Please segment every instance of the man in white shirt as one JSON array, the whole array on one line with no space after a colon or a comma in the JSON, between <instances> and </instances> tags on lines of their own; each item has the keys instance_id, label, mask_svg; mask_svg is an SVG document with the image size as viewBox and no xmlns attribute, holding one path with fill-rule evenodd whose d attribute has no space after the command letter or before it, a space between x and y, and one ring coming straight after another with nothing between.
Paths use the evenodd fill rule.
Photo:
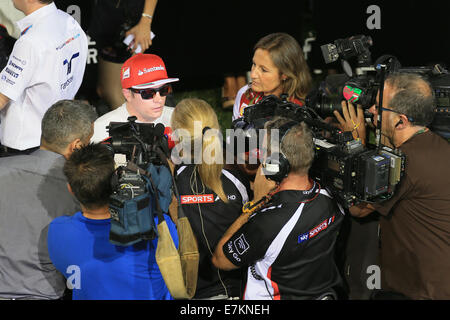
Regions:
<instances>
[{"instance_id":1,"label":"man in white shirt","mask_svg":"<svg viewBox=\"0 0 450 320\"><path fill-rule=\"evenodd\" d=\"M39 146L41 133L40 123L44 114L49 107L59 100L74 98L82 82L86 65L87 49L87 38L81 27L71 16L57 8L52 0L13 0L14 6L25 14L25 17L17 22L22 34L15 44L6 67L0 72L0 108L1 112L0 137L3 151L8 155L20 152L26 153Z\"/></svg>"},{"instance_id":2,"label":"man in white shirt","mask_svg":"<svg viewBox=\"0 0 450 320\"><path fill-rule=\"evenodd\" d=\"M97 143L109 137L107 128L110 122L126 122L129 116L137 116L137 122L148 123L161 123L165 126L170 126L171 115L174 109L165 105L167 95L172 92L171 83L180 80L177 78L168 78L167 72L164 62L159 56L152 54L137 54L127 60L123 65L121 72L121 76L122 92L126 100L124 104L116 109L103 115L96 120L94 124L94 134L90 142Z\"/></svg>"}]
</instances>

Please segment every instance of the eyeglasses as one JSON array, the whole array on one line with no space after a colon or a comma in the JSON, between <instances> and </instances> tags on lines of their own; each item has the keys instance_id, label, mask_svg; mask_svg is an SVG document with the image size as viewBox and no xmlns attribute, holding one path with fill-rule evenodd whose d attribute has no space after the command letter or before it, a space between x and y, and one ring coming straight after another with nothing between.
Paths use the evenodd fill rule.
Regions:
<instances>
[{"instance_id":1,"label":"eyeglasses","mask_svg":"<svg viewBox=\"0 0 450 320\"><path fill-rule=\"evenodd\" d=\"M413 122L414 121L413 118L403 113L390 109L384 108L385 107L380 107L381 112L382 111L393 112L401 115L405 115L410 122Z\"/></svg>"},{"instance_id":2,"label":"eyeglasses","mask_svg":"<svg viewBox=\"0 0 450 320\"><path fill-rule=\"evenodd\" d=\"M160 96L164 97L172 93L172 86L169 84L165 85L164 85L159 88L152 88L140 89L130 88L131 92L137 93L141 95L142 99L146 100L153 99L156 93L159 92Z\"/></svg>"}]
</instances>

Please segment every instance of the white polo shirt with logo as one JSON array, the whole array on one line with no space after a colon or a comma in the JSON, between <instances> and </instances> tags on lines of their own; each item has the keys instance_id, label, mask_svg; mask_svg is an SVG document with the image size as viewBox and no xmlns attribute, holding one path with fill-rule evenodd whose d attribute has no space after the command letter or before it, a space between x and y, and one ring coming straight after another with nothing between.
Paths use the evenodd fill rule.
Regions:
<instances>
[{"instance_id":1,"label":"white polo shirt with logo","mask_svg":"<svg viewBox=\"0 0 450 320\"><path fill-rule=\"evenodd\" d=\"M86 65L88 43L86 35L76 20L66 13L60 10L52 3L41 8L17 22L22 34L15 44L7 65L0 73L0 92L11 100L1 112L0 137L2 145L19 150L40 146L41 122L44 114L51 105L62 99L73 99L81 86Z\"/></svg>"}]
</instances>

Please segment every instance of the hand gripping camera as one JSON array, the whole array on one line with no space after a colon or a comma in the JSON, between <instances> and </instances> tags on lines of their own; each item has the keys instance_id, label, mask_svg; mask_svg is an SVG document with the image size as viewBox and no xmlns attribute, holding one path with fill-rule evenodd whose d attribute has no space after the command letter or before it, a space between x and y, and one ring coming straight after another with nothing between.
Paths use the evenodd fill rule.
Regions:
<instances>
[{"instance_id":1,"label":"hand gripping camera","mask_svg":"<svg viewBox=\"0 0 450 320\"><path fill-rule=\"evenodd\" d=\"M266 122L277 116L289 118L295 123L305 122L313 130L315 149L315 159L310 170L310 176L316 180L333 194L337 201L345 207L350 207L362 201L369 202L379 202L391 197L404 172L406 158L399 151L395 151L383 146L375 149L370 149L364 146L360 140L354 140L351 132L344 132L326 123L319 117L314 109L307 106L303 107L280 99L274 96L267 96L257 104L245 108L243 118L237 119L233 124L244 131L248 129L263 129Z\"/></svg>"},{"instance_id":2,"label":"hand gripping camera","mask_svg":"<svg viewBox=\"0 0 450 320\"><path fill-rule=\"evenodd\" d=\"M332 116L334 110L341 112L341 101L345 99L362 107L365 111L376 103L377 92L382 92L384 78L390 73L400 72L405 73L417 73L429 81L433 89L436 101L435 116L429 128L446 139L450 139L450 75L444 67L438 64L432 66L402 67L396 56L388 55L382 55L372 65L369 47L373 45L372 38L365 36L359 35L344 39L339 39L330 44L326 44L321 47L324 59L327 64L334 62L340 59L345 73L329 75L318 87L311 91L306 100L307 105L323 117ZM357 61L357 67L354 72L348 61L355 57ZM369 113L365 112L366 117L372 117Z\"/></svg>"}]
</instances>

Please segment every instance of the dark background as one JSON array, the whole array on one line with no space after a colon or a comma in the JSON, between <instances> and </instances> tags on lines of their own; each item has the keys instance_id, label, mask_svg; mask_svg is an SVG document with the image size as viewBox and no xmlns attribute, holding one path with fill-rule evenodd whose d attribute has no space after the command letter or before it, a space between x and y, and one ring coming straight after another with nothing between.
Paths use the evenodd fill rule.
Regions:
<instances>
[{"instance_id":1,"label":"dark background","mask_svg":"<svg viewBox=\"0 0 450 320\"><path fill-rule=\"evenodd\" d=\"M203 89L222 86L223 74L230 72L248 71L251 66L252 48L259 38L271 32L287 32L296 38L302 46L309 32L313 32L316 37L308 62L312 69L341 68L339 63L325 66L320 50L320 45L344 38L359 34L371 36L374 43L371 49L373 60L384 54L391 54L397 57L403 66L417 66L439 63L450 65L450 20L448 16L450 12L450 2L443 0L410 0L406 1L362 0L330 1L326 0L262 1L249 0L233 1L188 1L160 0L157 5L152 25L152 29L156 36L150 51L161 56L164 60L170 76L178 77L182 80L176 85L178 91ZM90 11L92 0L56 0L56 5L65 12L70 4L80 7L82 27L86 30L92 17ZM366 12L368 5L378 5L381 10L381 30L369 30L365 24L370 15ZM88 65L82 92L92 92L96 81L96 64L92 63Z\"/></svg>"}]
</instances>

